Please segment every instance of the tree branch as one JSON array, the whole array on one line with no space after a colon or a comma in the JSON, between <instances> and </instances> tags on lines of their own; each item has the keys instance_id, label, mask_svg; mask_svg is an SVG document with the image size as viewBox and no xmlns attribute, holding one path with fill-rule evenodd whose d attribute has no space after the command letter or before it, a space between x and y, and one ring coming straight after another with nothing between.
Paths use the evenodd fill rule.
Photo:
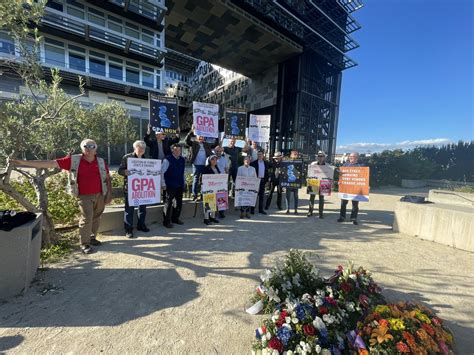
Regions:
<instances>
[{"instance_id":1,"label":"tree branch","mask_svg":"<svg viewBox=\"0 0 474 355\"><path fill-rule=\"evenodd\" d=\"M26 209L31 212L38 213L42 211L27 199L19 192L10 185L8 184L0 183L0 191L2 191L9 196L15 200L19 203Z\"/></svg>"}]
</instances>

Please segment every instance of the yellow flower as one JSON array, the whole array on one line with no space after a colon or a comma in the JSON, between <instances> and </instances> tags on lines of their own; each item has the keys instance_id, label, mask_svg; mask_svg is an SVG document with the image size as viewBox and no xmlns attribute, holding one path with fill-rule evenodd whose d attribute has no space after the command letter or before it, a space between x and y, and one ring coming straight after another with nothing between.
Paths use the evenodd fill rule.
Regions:
<instances>
[{"instance_id":1,"label":"yellow flower","mask_svg":"<svg viewBox=\"0 0 474 355\"><path fill-rule=\"evenodd\" d=\"M376 306L374 311L380 314L390 312L390 308L388 306L384 305L380 305Z\"/></svg>"},{"instance_id":2,"label":"yellow flower","mask_svg":"<svg viewBox=\"0 0 474 355\"><path fill-rule=\"evenodd\" d=\"M405 329L405 325L403 321L403 320L395 318L389 318L388 320L390 324L390 328L396 330L403 330Z\"/></svg>"},{"instance_id":3,"label":"yellow flower","mask_svg":"<svg viewBox=\"0 0 474 355\"><path fill-rule=\"evenodd\" d=\"M417 318L421 321L428 324L431 324L431 321L428 316L425 315L425 314L418 310L416 310L415 313L416 318Z\"/></svg>"}]
</instances>

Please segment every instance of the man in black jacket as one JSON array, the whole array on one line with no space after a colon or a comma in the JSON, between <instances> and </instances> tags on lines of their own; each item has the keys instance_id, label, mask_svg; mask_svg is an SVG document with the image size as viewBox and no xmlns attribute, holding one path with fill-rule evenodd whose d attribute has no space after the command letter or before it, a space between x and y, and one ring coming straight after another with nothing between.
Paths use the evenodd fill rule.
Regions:
<instances>
[{"instance_id":1,"label":"man in black jacket","mask_svg":"<svg viewBox=\"0 0 474 355\"><path fill-rule=\"evenodd\" d=\"M280 182L281 164L283 156L281 152L276 152L273 157L273 160L270 167L271 168L270 177L270 184L271 182L269 194L266 200L265 210L268 210L270 206L272 200L272 196L276 187L277 190L277 206L279 210L282 210L282 187L280 186Z\"/></svg>"},{"instance_id":2,"label":"man in black jacket","mask_svg":"<svg viewBox=\"0 0 474 355\"><path fill-rule=\"evenodd\" d=\"M159 129L155 130L155 137L152 136L152 128L149 123L147 133L144 137L145 144L150 148L150 158L163 160L167 156L172 154L170 147L174 144L179 143L179 128L177 134L176 132L176 137L167 137L163 130Z\"/></svg>"},{"instance_id":3,"label":"man in black jacket","mask_svg":"<svg viewBox=\"0 0 474 355\"><path fill-rule=\"evenodd\" d=\"M269 179L269 167L268 163L264 159L264 154L263 150L259 150L257 156L257 160L253 161L250 165L254 167L256 171L257 177L260 178L260 182L258 196L258 201L259 213L266 214L264 210L264 201L265 187L266 183ZM251 209L251 213L254 214L255 209L253 206Z\"/></svg>"},{"instance_id":4,"label":"man in black jacket","mask_svg":"<svg viewBox=\"0 0 474 355\"><path fill-rule=\"evenodd\" d=\"M204 169L206 163L206 159L212 154L212 150L213 146L207 142L205 140L203 136L195 135L194 132L194 125L187 135L185 140L186 144L190 149L190 162L193 166L193 183L192 188L193 198L194 200L198 199L200 178Z\"/></svg>"}]
</instances>

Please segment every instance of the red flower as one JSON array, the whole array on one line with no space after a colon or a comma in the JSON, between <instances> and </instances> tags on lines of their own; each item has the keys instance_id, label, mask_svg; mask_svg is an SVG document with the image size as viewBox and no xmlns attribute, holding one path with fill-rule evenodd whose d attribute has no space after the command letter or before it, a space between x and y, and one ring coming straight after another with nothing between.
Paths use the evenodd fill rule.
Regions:
<instances>
[{"instance_id":1,"label":"red flower","mask_svg":"<svg viewBox=\"0 0 474 355\"><path fill-rule=\"evenodd\" d=\"M264 335L267 331L267 330L265 326L262 326L261 328Z\"/></svg>"},{"instance_id":2,"label":"red flower","mask_svg":"<svg viewBox=\"0 0 474 355\"><path fill-rule=\"evenodd\" d=\"M407 344L406 344L401 341L396 344L396 346L397 350L402 353L410 353L410 350Z\"/></svg>"},{"instance_id":3,"label":"red flower","mask_svg":"<svg viewBox=\"0 0 474 355\"><path fill-rule=\"evenodd\" d=\"M347 282L342 282L341 285L341 289L346 293L348 293L352 291L352 286Z\"/></svg>"},{"instance_id":4,"label":"red flower","mask_svg":"<svg viewBox=\"0 0 474 355\"><path fill-rule=\"evenodd\" d=\"M322 315L327 314L329 312L327 307L324 306L320 306L318 309L319 313Z\"/></svg>"},{"instance_id":5,"label":"red flower","mask_svg":"<svg viewBox=\"0 0 474 355\"><path fill-rule=\"evenodd\" d=\"M303 330L305 335L310 336L314 336L316 332L314 327L310 324L306 324L304 325L303 326Z\"/></svg>"},{"instance_id":6,"label":"red flower","mask_svg":"<svg viewBox=\"0 0 474 355\"><path fill-rule=\"evenodd\" d=\"M381 319L377 322L382 326L387 327L389 327L389 324L387 320L385 319Z\"/></svg>"},{"instance_id":7,"label":"red flower","mask_svg":"<svg viewBox=\"0 0 474 355\"><path fill-rule=\"evenodd\" d=\"M369 304L369 300L368 296L367 296L364 294L360 294L359 297L359 301L362 306L366 308L368 308Z\"/></svg>"},{"instance_id":8,"label":"red flower","mask_svg":"<svg viewBox=\"0 0 474 355\"><path fill-rule=\"evenodd\" d=\"M422 327L429 335L434 336L435 334L435 330L428 324L423 322Z\"/></svg>"},{"instance_id":9,"label":"red flower","mask_svg":"<svg viewBox=\"0 0 474 355\"><path fill-rule=\"evenodd\" d=\"M281 319L276 320L275 323L275 324L278 328L282 326L285 322L285 320L280 318Z\"/></svg>"},{"instance_id":10,"label":"red flower","mask_svg":"<svg viewBox=\"0 0 474 355\"><path fill-rule=\"evenodd\" d=\"M274 349L280 352L284 351L283 350L283 345L276 337L272 337L274 338L271 338L268 344L269 348Z\"/></svg>"},{"instance_id":11,"label":"red flower","mask_svg":"<svg viewBox=\"0 0 474 355\"><path fill-rule=\"evenodd\" d=\"M284 319L283 320L287 317L288 314L287 311L281 311L280 315L280 319Z\"/></svg>"},{"instance_id":12,"label":"red flower","mask_svg":"<svg viewBox=\"0 0 474 355\"><path fill-rule=\"evenodd\" d=\"M331 305L336 306L337 306L337 301L333 300L335 299L331 297L325 297L325 301Z\"/></svg>"}]
</instances>

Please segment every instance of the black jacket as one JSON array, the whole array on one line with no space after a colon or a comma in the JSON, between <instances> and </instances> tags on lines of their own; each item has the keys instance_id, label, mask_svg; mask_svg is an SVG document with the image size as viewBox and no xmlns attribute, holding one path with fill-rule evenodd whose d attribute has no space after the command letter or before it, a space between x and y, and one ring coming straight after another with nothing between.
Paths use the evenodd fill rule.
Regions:
<instances>
[{"instance_id":1,"label":"black jacket","mask_svg":"<svg viewBox=\"0 0 474 355\"><path fill-rule=\"evenodd\" d=\"M149 153L150 158L154 159L158 159L159 154L158 150L159 148L157 140L155 137L152 137L152 134L147 134L144 136L144 140L146 144L150 149L150 155ZM163 152L165 157L172 154L171 151L171 145L177 143L179 143L179 137L172 138L166 137L165 138L162 143L163 147Z\"/></svg>"},{"instance_id":2,"label":"black jacket","mask_svg":"<svg viewBox=\"0 0 474 355\"><path fill-rule=\"evenodd\" d=\"M192 130L187 134L187 135L185 139L186 145L191 148L190 149L190 163L193 164L199 151L200 146L198 142L191 139L195 136ZM206 154L206 158L210 156L212 154L212 150L215 146L216 144L212 145L205 141L204 140L203 145Z\"/></svg>"},{"instance_id":3,"label":"black jacket","mask_svg":"<svg viewBox=\"0 0 474 355\"><path fill-rule=\"evenodd\" d=\"M268 162L264 160L265 171L264 172L264 176L263 180L266 182L268 181L269 175L269 166ZM257 177L259 176L259 165L258 160L256 160L251 163L250 162L250 166L254 167L256 171Z\"/></svg>"},{"instance_id":4,"label":"black jacket","mask_svg":"<svg viewBox=\"0 0 474 355\"><path fill-rule=\"evenodd\" d=\"M215 173L212 169L210 165L206 165L202 173L203 174L215 174ZM218 172L219 175L221 173L218 166L216 164L216 168Z\"/></svg>"}]
</instances>

